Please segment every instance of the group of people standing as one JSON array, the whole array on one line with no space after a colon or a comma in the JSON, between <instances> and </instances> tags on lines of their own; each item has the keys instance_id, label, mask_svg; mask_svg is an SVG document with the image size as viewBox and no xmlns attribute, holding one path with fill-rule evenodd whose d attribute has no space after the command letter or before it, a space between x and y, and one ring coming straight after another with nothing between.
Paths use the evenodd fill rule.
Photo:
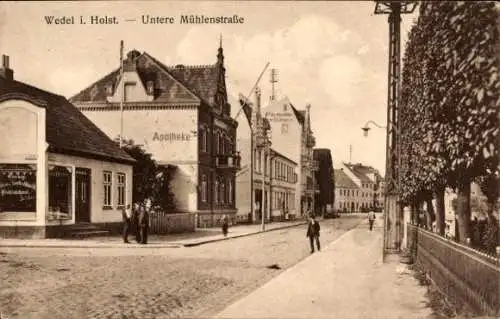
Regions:
<instances>
[{"instance_id":1,"label":"group of people standing","mask_svg":"<svg viewBox=\"0 0 500 319\"><path fill-rule=\"evenodd\" d=\"M133 209L131 209L131 205L129 204L122 210L123 224L123 239L124 243L129 243L128 236L130 232L131 228L134 228L135 234L135 239L137 243L142 244L147 244L148 239L149 221L149 215L150 205L147 203L135 203Z\"/></svg>"}]
</instances>

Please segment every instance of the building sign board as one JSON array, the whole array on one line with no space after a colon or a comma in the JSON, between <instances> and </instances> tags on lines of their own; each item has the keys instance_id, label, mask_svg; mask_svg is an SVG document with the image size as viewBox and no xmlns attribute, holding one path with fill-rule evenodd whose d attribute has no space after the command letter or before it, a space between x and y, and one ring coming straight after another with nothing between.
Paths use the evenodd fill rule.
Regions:
<instances>
[{"instance_id":1,"label":"building sign board","mask_svg":"<svg viewBox=\"0 0 500 319\"><path fill-rule=\"evenodd\" d=\"M15 212L36 212L36 168L34 165L18 164L2 164L0 167L0 212L6 211Z\"/></svg>"},{"instance_id":2,"label":"building sign board","mask_svg":"<svg viewBox=\"0 0 500 319\"><path fill-rule=\"evenodd\" d=\"M265 115L266 118L271 121L280 122L286 122L293 121L294 117L294 115L290 113L280 112L266 112Z\"/></svg>"}]
</instances>

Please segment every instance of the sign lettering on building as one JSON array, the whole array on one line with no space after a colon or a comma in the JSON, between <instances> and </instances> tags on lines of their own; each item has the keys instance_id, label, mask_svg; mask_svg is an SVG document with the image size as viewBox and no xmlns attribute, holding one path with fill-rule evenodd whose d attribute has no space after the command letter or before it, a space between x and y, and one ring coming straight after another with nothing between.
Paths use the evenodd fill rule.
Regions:
<instances>
[{"instance_id":1,"label":"sign lettering on building","mask_svg":"<svg viewBox=\"0 0 500 319\"><path fill-rule=\"evenodd\" d=\"M269 119L270 121L281 122L288 122L293 120L293 116L291 113L273 112L266 112L265 115L265 117Z\"/></svg>"},{"instance_id":2,"label":"sign lettering on building","mask_svg":"<svg viewBox=\"0 0 500 319\"><path fill-rule=\"evenodd\" d=\"M189 134L183 133L162 133L154 132L152 140L155 141L166 141L170 142L179 141L190 141L191 137L193 137Z\"/></svg>"}]
</instances>

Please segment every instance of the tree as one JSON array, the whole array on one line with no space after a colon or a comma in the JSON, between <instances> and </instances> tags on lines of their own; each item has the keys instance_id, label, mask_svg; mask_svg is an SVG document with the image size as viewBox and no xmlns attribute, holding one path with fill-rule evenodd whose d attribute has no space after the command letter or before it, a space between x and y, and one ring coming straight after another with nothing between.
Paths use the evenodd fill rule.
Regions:
<instances>
[{"instance_id":1,"label":"tree","mask_svg":"<svg viewBox=\"0 0 500 319\"><path fill-rule=\"evenodd\" d=\"M136 160L136 162L133 167L133 203L142 203L147 199L152 197L155 180L156 165L151 154L147 153L141 145L135 144L133 140L123 140L123 145L122 149L129 155ZM119 138L115 138L115 142L119 143Z\"/></svg>"},{"instance_id":2,"label":"tree","mask_svg":"<svg viewBox=\"0 0 500 319\"><path fill-rule=\"evenodd\" d=\"M499 61L499 34L497 26L498 13L493 2L441 2L425 1L421 4L419 18L411 30L403 60L404 64L400 106L401 142L403 152L401 169L403 184L401 196L408 202L420 202L422 193L433 192L437 201L437 222L440 233L444 232L444 187L449 186L458 191L457 206L461 242L465 242L470 235L470 184L477 177L498 174L498 159L500 92Z\"/></svg>"},{"instance_id":3,"label":"tree","mask_svg":"<svg viewBox=\"0 0 500 319\"><path fill-rule=\"evenodd\" d=\"M128 140L124 139L122 149L136 161L133 167L133 203L143 203L147 200L151 200L153 209L169 213L175 211L175 204L174 195L171 190L172 168L159 165L154 161L151 154L146 152L142 145L135 144L133 140ZM114 142L119 143L119 136Z\"/></svg>"}]
</instances>

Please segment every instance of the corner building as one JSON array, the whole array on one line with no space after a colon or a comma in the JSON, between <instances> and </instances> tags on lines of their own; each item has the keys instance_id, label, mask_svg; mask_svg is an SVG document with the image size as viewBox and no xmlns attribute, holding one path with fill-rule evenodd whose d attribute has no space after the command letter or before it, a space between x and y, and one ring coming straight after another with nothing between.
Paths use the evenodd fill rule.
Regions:
<instances>
[{"instance_id":1,"label":"corner building","mask_svg":"<svg viewBox=\"0 0 500 319\"><path fill-rule=\"evenodd\" d=\"M160 165L172 165L176 167L172 183L172 187L178 211L196 213L199 228L216 224L224 213L232 219L236 219L235 194L235 174L239 166L239 156L236 152L236 134L237 122L230 117L230 105L227 100L223 49L219 46L216 63L210 65L196 66L178 65L174 67L166 66L146 52L130 51L124 61L124 71L122 77L119 67L71 98L72 103L110 137L115 138L120 135L121 111L120 102L123 98L123 137L143 146Z\"/></svg>"}]
</instances>

